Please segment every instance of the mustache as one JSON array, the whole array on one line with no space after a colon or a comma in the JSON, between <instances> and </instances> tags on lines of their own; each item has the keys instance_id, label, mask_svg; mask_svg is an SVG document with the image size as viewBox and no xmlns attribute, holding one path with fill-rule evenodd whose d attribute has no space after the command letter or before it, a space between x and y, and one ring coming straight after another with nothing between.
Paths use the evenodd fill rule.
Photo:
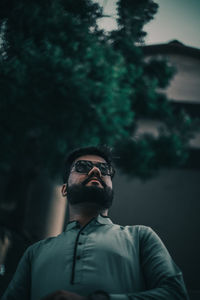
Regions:
<instances>
[{"instance_id":1,"label":"mustache","mask_svg":"<svg viewBox=\"0 0 200 300\"><path fill-rule=\"evenodd\" d=\"M101 183L104 188L106 187L106 185L104 181L98 176L97 176L92 175L86 179L82 182L82 185L86 185L91 179L91 178L95 178L93 177L97 178L97 180Z\"/></svg>"}]
</instances>

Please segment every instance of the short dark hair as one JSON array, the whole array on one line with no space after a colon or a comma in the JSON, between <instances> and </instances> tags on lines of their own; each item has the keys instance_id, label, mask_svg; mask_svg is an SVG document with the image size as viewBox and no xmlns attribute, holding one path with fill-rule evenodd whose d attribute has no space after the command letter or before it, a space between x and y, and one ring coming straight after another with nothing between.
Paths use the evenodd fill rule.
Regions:
<instances>
[{"instance_id":1,"label":"short dark hair","mask_svg":"<svg viewBox=\"0 0 200 300\"><path fill-rule=\"evenodd\" d=\"M97 155L105 159L106 162L113 167L113 164L112 166L113 161L112 150L107 146L86 146L88 147L83 147L75 149L69 153L68 154L65 161L64 165L63 176L63 181L65 184L68 180L69 175L71 170L71 167L76 158L77 158L81 156L90 154L93 155ZM115 170L113 168L114 172L112 178L114 177Z\"/></svg>"}]
</instances>

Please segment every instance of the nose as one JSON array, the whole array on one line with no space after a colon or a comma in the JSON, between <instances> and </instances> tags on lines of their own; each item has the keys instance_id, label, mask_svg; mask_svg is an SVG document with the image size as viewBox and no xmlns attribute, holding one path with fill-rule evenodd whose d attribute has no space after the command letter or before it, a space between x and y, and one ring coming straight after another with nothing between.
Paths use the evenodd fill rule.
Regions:
<instances>
[{"instance_id":1,"label":"nose","mask_svg":"<svg viewBox=\"0 0 200 300\"><path fill-rule=\"evenodd\" d=\"M101 172L99 168L95 166L93 166L93 168L89 171L88 176L95 175L98 177L101 177Z\"/></svg>"}]
</instances>

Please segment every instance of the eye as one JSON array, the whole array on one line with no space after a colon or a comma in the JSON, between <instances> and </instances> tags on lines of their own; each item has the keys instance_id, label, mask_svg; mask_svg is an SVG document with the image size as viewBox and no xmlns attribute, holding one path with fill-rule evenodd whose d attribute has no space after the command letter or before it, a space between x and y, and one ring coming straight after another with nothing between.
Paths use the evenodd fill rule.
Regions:
<instances>
[{"instance_id":1,"label":"eye","mask_svg":"<svg viewBox=\"0 0 200 300\"><path fill-rule=\"evenodd\" d=\"M76 169L78 172L82 172L85 171L85 170L87 166L85 162L83 161L78 161L76 165Z\"/></svg>"},{"instance_id":2,"label":"eye","mask_svg":"<svg viewBox=\"0 0 200 300\"><path fill-rule=\"evenodd\" d=\"M101 163L100 166L99 165L102 175L108 175L109 173L109 168L107 164Z\"/></svg>"},{"instance_id":3,"label":"eye","mask_svg":"<svg viewBox=\"0 0 200 300\"><path fill-rule=\"evenodd\" d=\"M76 171L82 173L88 173L91 168L91 165L89 161L78 161L75 166Z\"/></svg>"}]
</instances>

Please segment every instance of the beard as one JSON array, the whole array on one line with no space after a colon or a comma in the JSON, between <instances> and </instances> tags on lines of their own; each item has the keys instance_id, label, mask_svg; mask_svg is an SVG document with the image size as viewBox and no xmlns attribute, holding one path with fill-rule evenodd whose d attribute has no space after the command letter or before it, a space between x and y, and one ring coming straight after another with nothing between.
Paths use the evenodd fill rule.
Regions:
<instances>
[{"instance_id":1,"label":"beard","mask_svg":"<svg viewBox=\"0 0 200 300\"><path fill-rule=\"evenodd\" d=\"M71 205L80 204L86 204L86 203L90 204L94 204L100 209L107 209L111 207L112 206L113 198L113 190L109 187L104 185L104 188L100 188L96 186L86 186L82 184L75 184L68 187L67 192L67 198L69 202Z\"/></svg>"}]
</instances>

